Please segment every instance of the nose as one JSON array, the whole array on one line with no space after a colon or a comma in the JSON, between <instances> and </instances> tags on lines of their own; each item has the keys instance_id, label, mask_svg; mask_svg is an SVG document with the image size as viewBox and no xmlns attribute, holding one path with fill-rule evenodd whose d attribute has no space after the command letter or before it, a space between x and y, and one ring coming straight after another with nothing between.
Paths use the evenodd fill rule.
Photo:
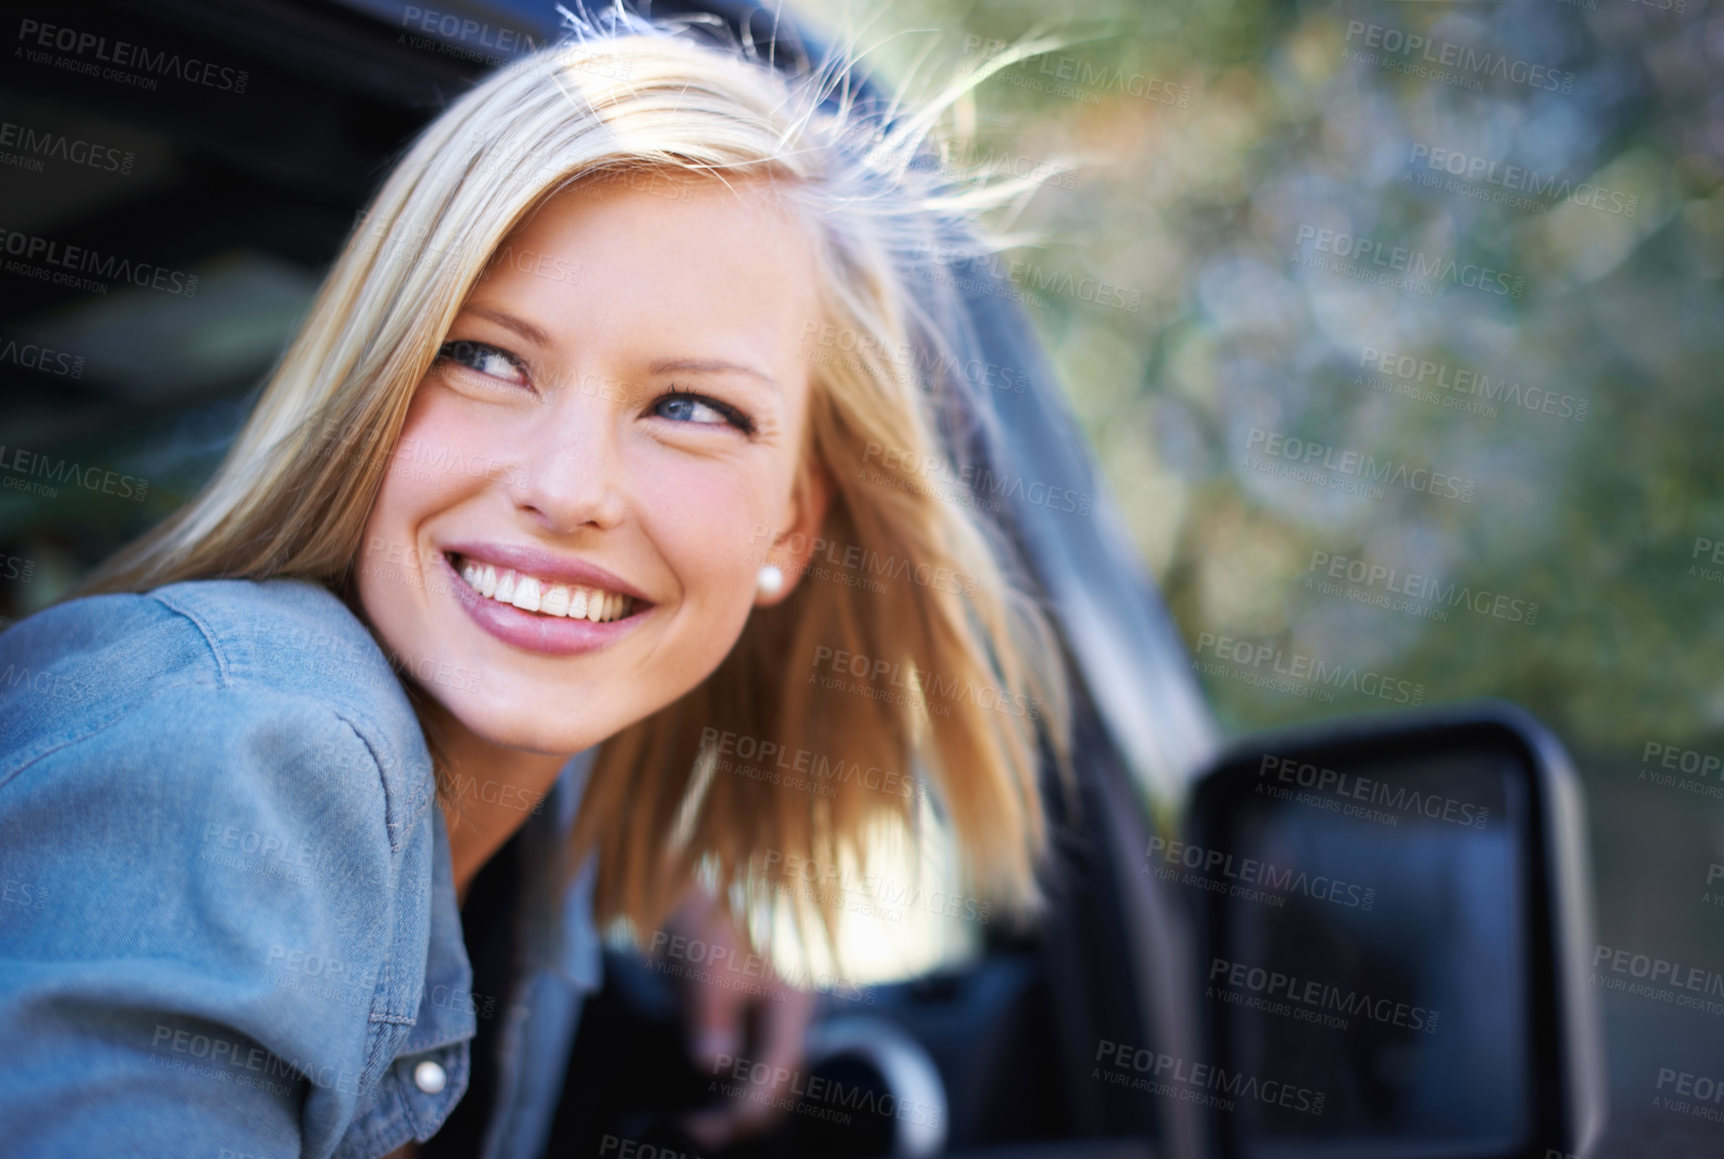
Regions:
<instances>
[{"instance_id":1,"label":"nose","mask_svg":"<svg viewBox=\"0 0 1724 1159\"><path fill-rule=\"evenodd\" d=\"M620 523L626 507L621 481L622 464L614 413L594 392L564 391L552 408L533 417L531 429L524 433L524 453L510 482L516 506L539 521L548 532L568 533L582 528L609 529Z\"/></svg>"}]
</instances>

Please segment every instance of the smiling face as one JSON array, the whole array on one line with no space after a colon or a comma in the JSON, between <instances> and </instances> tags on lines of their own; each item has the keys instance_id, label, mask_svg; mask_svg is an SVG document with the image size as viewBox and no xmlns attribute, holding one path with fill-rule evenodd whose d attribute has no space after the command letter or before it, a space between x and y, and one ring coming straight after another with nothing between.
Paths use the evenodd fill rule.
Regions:
<instances>
[{"instance_id":1,"label":"smiling face","mask_svg":"<svg viewBox=\"0 0 1724 1159\"><path fill-rule=\"evenodd\" d=\"M774 545L811 543L824 511L823 496L797 485L810 391L801 339L817 318L815 253L805 229L754 182L663 179L594 183L557 194L511 236L464 303L431 370L417 386L398 448L364 532L356 582L360 603L383 642L454 721L488 743L546 754L579 752L673 701L706 678L735 643L754 604L759 566L768 559L794 576L799 559Z\"/></svg>"}]
</instances>

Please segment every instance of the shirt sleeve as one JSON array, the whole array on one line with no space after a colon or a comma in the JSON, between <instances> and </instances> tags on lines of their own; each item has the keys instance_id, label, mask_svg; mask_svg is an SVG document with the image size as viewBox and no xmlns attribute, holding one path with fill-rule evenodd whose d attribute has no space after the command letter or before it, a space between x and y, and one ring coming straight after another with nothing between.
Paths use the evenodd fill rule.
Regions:
<instances>
[{"instance_id":1,"label":"shirt sleeve","mask_svg":"<svg viewBox=\"0 0 1724 1159\"><path fill-rule=\"evenodd\" d=\"M0 1155L277 1157L330 1156L409 1029L417 982L403 968L428 927L429 889L411 881L427 851L394 848L379 764L358 732L334 711L306 697L255 688L187 683L158 692L117 719L58 745L33 744L21 764L0 745L0 1057Z\"/></svg>"}]
</instances>

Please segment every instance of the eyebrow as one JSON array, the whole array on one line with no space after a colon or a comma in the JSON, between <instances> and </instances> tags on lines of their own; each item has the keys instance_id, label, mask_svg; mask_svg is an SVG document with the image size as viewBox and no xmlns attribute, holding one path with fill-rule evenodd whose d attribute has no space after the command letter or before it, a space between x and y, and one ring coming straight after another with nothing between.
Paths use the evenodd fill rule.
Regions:
<instances>
[{"instance_id":1,"label":"eyebrow","mask_svg":"<svg viewBox=\"0 0 1724 1159\"><path fill-rule=\"evenodd\" d=\"M676 372L701 374L712 373L737 373L752 377L777 390L780 386L776 379L762 371L748 365L715 359L659 359L649 365L649 372L656 375Z\"/></svg>"},{"instance_id":2,"label":"eyebrow","mask_svg":"<svg viewBox=\"0 0 1724 1159\"><path fill-rule=\"evenodd\" d=\"M487 319L515 333L530 342L541 347L548 347L552 344L549 336L543 329L532 323L503 311L481 306L468 306L470 312Z\"/></svg>"},{"instance_id":3,"label":"eyebrow","mask_svg":"<svg viewBox=\"0 0 1724 1159\"><path fill-rule=\"evenodd\" d=\"M656 360L648 366L649 373L656 375L673 373L710 374L735 373L754 378L775 390L782 390L776 378L750 365L718 359L666 358ZM466 307L473 313L506 328L541 348L553 346L551 338L544 329L530 322L504 311L481 305Z\"/></svg>"}]
</instances>

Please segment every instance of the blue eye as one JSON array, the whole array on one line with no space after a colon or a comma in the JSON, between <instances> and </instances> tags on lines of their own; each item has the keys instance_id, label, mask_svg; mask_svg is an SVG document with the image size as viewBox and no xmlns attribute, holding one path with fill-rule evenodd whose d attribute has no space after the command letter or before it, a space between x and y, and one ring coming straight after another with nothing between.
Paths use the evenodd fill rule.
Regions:
<instances>
[{"instance_id":1,"label":"blue eye","mask_svg":"<svg viewBox=\"0 0 1724 1159\"><path fill-rule=\"evenodd\" d=\"M529 384L523 368L515 357L500 349L486 344L464 340L446 342L438 351L438 360L446 360L485 376L524 386Z\"/></svg>"},{"instance_id":2,"label":"blue eye","mask_svg":"<svg viewBox=\"0 0 1724 1159\"><path fill-rule=\"evenodd\" d=\"M710 398L673 389L654 403L650 413L675 422L702 425L730 424L746 434L753 434L754 424L745 414L733 407Z\"/></svg>"}]
</instances>

